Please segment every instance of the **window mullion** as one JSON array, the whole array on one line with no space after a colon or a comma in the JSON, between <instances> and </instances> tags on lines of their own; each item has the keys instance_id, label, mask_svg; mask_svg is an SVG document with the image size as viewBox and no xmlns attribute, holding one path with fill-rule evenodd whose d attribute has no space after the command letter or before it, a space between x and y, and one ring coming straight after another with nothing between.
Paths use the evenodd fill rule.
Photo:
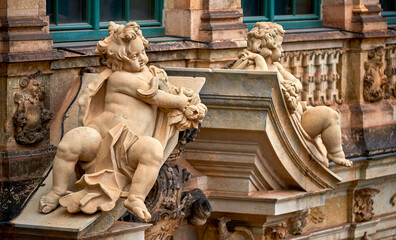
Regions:
<instances>
[{"instance_id":1,"label":"window mullion","mask_svg":"<svg viewBox=\"0 0 396 240\"><path fill-rule=\"evenodd\" d=\"M269 21L273 22L274 21L275 7L275 0L264 0L269 2L266 4L268 7L268 15Z\"/></svg>"},{"instance_id":2,"label":"window mullion","mask_svg":"<svg viewBox=\"0 0 396 240\"><path fill-rule=\"evenodd\" d=\"M292 5L292 15L295 16L296 16L296 0L293 0Z\"/></svg>"},{"instance_id":3,"label":"window mullion","mask_svg":"<svg viewBox=\"0 0 396 240\"><path fill-rule=\"evenodd\" d=\"M55 12L54 15L54 19L55 25L58 25L58 4L59 6L58 1L60 0L54 0L55 3L54 6L55 4L54 9L55 9L54 12Z\"/></svg>"},{"instance_id":4,"label":"window mullion","mask_svg":"<svg viewBox=\"0 0 396 240\"><path fill-rule=\"evenodd\" d=\"M91 12L92 19L92 23L93 30L99 30L100 28L99 24L100 20L100 0L92 0L92 14Z\"/></svg>"},{"instance_id":5,"label":"window mullion","mask_svg":"<svg viewBox=\"0 0 396 240\"><path fill-rule=\"evenodd\" d=\"M129 13L130 9L130 0L125 0L125 12L126 16L125 19L127 23L130 21L130 11Z\"/></svg>"}]
</instances>

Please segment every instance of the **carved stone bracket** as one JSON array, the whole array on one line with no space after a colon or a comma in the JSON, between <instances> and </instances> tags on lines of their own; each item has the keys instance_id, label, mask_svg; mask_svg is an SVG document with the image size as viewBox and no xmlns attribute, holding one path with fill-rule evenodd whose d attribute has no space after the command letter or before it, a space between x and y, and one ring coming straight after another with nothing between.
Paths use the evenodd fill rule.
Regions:
<instances>
[{"instance_id":1,"label":"carved stone bracket","mask_svg":"<svg viewBox=\"0 0 396 240\"><path fill-rule=\"evenodd\" d=\"M311 210L307 209L297 213L296 216L292 217L285 221L272 226L267 227L265 230L265 234L266 240L274 240L286 238L292 235L298 235L302 234L304 228L307 226L308 222L308 216L310 215L310 211Z\"/></svg>"},{"instance_id":2,"label":"carved stone bracket","mask_svg":"<svg viewBox=\"0 0 396 240\"><path fill-rule=\"evenodd\" d=\"M19 82L21 89L14 94L14 101L16 105L16 110L13 117L14 131L14 136L17 143L22 144L33 144L41 141L49 135L49 122L53 116L44 105L44 100L46 96L45 92L40 88L40 84L36 77L41 76L41 71L39 71L27 77L22 77Z\"/></svg>"},{"instance_id":3,"label":"carved stone bracket","mask_svg":"<svg viewBox=\"0 0 396 240\"><path fill-rule=\"evenodd\" d=\"M376 102L380 101L385 98L389 98L390 96L389 88L389 84L387 76L382 72L383 62L383 47L379 47L372 50L368 53L368 60L364 63L364 67L366 72L364 76L364 83L363 96L366 101L371 102Z\"/></svg>"},{"instance_id":4,"label":"carved stone bracket","mask_svg":"<svg viewBox=\"0 0 396 240\"><path fill-rule=\"evenodd\" d=\"M318 50L285 52L282 57L281 61L282 65L302 82L303 88L301 95L301 101L307 101L309 105L316 106L321 105L325 105L329 106L335 104L342 104L343 100L339 97L340 91L337 86L341 80L340 75L337 71L337 67L339 63L344 50L340 49L322 49Z\"/></svg>"},{"instance_id":5,"label":"carved stone bracket","mask_svg":"<svg viewBox=\"0 0 396 240\"><path fill-rule=\"evenodd\" d=\"M358 222L367 221L371 219L374 215L373 209L374 211L373 204L374 202L372 198L373 197L378 193L380 192L379 190L370 188L363 188L365 189L360 189L355 191L354 194L354 203L353 212L355 216L355 221Z\"/></svg>"}]
</instances>

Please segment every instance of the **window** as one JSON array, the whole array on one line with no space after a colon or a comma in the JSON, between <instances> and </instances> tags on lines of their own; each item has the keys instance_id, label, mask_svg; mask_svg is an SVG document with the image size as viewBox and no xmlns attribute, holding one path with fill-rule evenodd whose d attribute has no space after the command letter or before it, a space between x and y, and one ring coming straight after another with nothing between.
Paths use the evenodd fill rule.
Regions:
<instances>
[{"instance_id":1,"label":"window","mask_svg":"<svg viewBox=\"0 0 396 240\"><path fill-rule=\"evenodd\" d=\"M53 36L54 42L83 41L98 40L109 35L107 29L109 21L114 21L118 23L126 23L130 21L136 21L142 27L142 31L145 37L163 36L164 32L162 25L162 20L163 0L72 0L65 1L63 0L46 0L47 6L47 13L50 19L50 31Z\"/></svg>"},{"instance_id":2,"label":"window","mask_svg":"<svg viewBox=\"0 0 396 240\"><path fill-rule=\"evenodd\" d=\"M380 3L383 10L382 15L382 16L386 17L388 24L396 24L396 0L380 0Z\"/></svg>"},{"instance_id":3,"label":"window","mask_svg":"<svg viewBox=\"0 0 396 240\"><path fill-rule=\"evenodd\" d=\"M321 27L322 23L320 19L320 0L242 0L242 4L244 16L244 22L248 24L249 30L254 26L255 22L262 21L274 21L282 25L286 29L316 27Z\"/></svg>"}]
</instances>

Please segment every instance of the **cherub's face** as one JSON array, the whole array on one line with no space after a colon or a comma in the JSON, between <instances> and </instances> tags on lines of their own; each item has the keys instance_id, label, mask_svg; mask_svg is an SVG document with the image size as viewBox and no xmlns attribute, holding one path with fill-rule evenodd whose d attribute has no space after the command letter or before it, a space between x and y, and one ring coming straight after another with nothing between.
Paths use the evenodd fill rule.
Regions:
<instances>
[{"instance_id":1,"label":"cherub's face","mask_svg":"<svg viewBox=\"0 0 396 240\"><path fill-rule=\"evenodd\" d=\"M132 54L128 55L129 60L127 60L123 61L123 69L124 71L133 72L139 72L143 70L148 61L148 58L145 52L144 46L142 40L139 38L137 38L133 41L131 49L131 53Z\"/></svg>"},{"instance_id":2,"label":"cherub's face","mask_svg":"<svg viewBox=\"0 0 396 240\"><path fill-rule=\"evenodd\" d=\"M280 59L281 55L283 51L282 45L283 37L278 35L275 38L275 47L272 51L272 61L274 62L278 62Z\"/></svg>"}]
</instances>

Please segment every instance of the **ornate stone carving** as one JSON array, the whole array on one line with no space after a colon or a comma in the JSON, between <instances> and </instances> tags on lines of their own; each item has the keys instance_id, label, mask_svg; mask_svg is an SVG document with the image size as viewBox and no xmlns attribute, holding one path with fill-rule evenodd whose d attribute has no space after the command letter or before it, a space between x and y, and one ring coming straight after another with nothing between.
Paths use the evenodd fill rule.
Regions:
<instances>
[{"instance_id":1,"label":"ornate stone carving","mask_svg":"<svg viewBox=\"0 0 396 240\"><path fill-rule=\"evenodd\" d=\"M360 189L355 191L354 194L354 203L353 210L355 217L355 221L358 222L367 221L371 219L374 215L373 208L373 204L374 202L372 198L373 197L378 193L380 192L379 190L370 188L363 188L365 189Z\"/></svg>"},{"instance_id":2,"label":"ornate stone carving","mask_svg":"<svg viewBox=\"0 0 396 240\"><path fill-rule=\"evenodd\" d=\"M368 53L368 60L365 62L364 67L366 72L364 78L364 85L363 96L366 101L372 102L376 102L381 100L385 98L389 98L389 88L388 79L386 75L382 73L383 61L383 47L379 47L372 50Z\"/></svg>"},{"instance_id":3,"label":"ornate stone carving","mask_svg":"<svg viewBox=\"0 0 396 240\"><path fill-rule=\"evenodd\" d=\"M299 135L305 142L310 151L310 154L327 166L329 160L344 166L351 166L352 162L345 159L345 155L342 149L341 140L341 131L339 123L339 116L337 112L326 106L308 107L305 101L301 101L299 97L300 92L304 89L300 81L283 67L279 61L283 50L281 46L285 32L279 24L268 22L258 22L248 34L248 39L247 48L240 55L238 59L232 68L239 69L268 71L277 71L282 89L283 95L294 125ZM332 67L329 71L335 80L338 76ZM322 72L318 70L316 79L324 78Z\"/></svg>"},{"instance_id":4,"label":"ornate stone carving","mask_svg":"<svg viewBox=\"0 0 396 240\"><path fill-rule=\"evenodd\" d=\"M396 206L396 194L394 194L390 199L390 203L392 206Z\"/></svg>"},{"instance_id":5,"label":"ornate stone carving","mask_svg":"<svg viewBox=\"0 0 396 240\"><path fill-rule=\"evenodd\" d=\"M255 239L253 234L251 230L246 227L242 226L235 226L233 232L230 232L227 228L227 223L231 221L231 219L223 217L218 219L219 221L218 228L219 236L220 240L234 240L238 239L253 240Z\"/></svg>"},{"instance_id":6,"label":"ornate stone carving","mask_svg":"<svg viewBox=\"0 0 396 240\"><path fill-rule=\"evenodd\" d=\"M16 105L16 110L13 117L14 131L14 136L17 143L22 144L33 144L41 141L49 135L49 122L53 116L44 105L44 100L46 96L45 92L41 89L39 80L36 79L41 75L41 71L39 71L27 77L22 77L19 82L21 89L14 94L14 102Z\"/></svg>"},{"instance_id":7,"label":"ornate stone carving","mask_svg":"<svg viewBox=\"0 0 396 240\"><path fill-rule=\"evenodd\" d=\"M54 183L50 192L40 200L40 212L49 213L60 204L72 213L80 211L91 214L99 210L104 211L111 211L120 197L127 197L123 205L143 221L149 221L151 216L144 202L152 187L164 162L176 146L179 131L191 128L198 128L207 111L196 92L203 85L190 83L194 89L173 85L163 70L155 67L146 67L148 60L145 51L148 42L143 36L139 26L135 23L120 25L110 22L109 27L109 37L97 43L97 53L104 57L108 68L102 72L84 91L79 101L80 108L79 119L83 126L71 130L64 136L58 147L53 169ZM71 193L67 191L70 178L77 165L84 174L76 183L79 191ZM164 204L171 208L173 199L169 196ZM129 192L124 191L130 185Z\"/></svg>"},{"instance_id":8,"label":"ornate stone carving","mask_svg":"<svg viewBox=\"0 0 396 240\"><path fill-rule=\"evenodd\" d=\"M396 45L394 44L395 45L390 45L385 48L385 74L387 76L389 84L389 87L388 91L394 96L392 97L396 97Z\"/></svg>"},{"instance_id":9,"label":"ornate stone carving","mask_svg":"<svg viewBox=\"0 0 396 240\"><path fill-rule=\"evenodd\" d=\"M337 66L344 51L343 49L323 49L308 51L296 51L283 53L280 61L287 71L291 72L294 76L300 80L302 84L301 100L306 102L310 105L314 106L325 105L329 106L335 104L342 104L343 100L339 96L339 90L337 87L340 81L340 75L337 71Z\"/></svg>"},{"instance_id":10,"label":"ornate stone carving","mask_svg":"<svg viewBox=\"0 0 396 240\"><path fill-rule=\"evenodd\" d=\"M325 215L324 214L319 208L312 208L311 210L310 208L310 213L309 218L310 222L314 223L315 224L322 223L324 220Z\"/></svg>"},{"instance_id":11,"label":"ornate stone carving","mask_svg":"<svg viewBox=\"0 0 396 240\"><path fill-rule=\"evenodd\" d=\"M270 226L265 229L265 235L267 240L273 240L286 238L291 235L298 235L302 234L303 230L307 225L308 224L308 220L307 220L310 213L310 209L306 209L299 212L293 217L290 218L286 221L277 224L273 226Z\"/></svg>"}]
</instances>

